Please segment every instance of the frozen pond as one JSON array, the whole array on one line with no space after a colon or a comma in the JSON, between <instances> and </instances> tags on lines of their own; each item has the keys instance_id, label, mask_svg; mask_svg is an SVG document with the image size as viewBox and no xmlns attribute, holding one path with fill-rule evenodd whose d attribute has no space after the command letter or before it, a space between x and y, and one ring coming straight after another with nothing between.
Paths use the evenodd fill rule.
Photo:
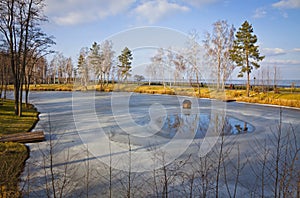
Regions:
<instances>
[{"instance_id":1,"label":"frozen pond","mask_svg":"<svg viewBox=\"0 0 300 198\"><path fill-rule=\"evenodd\" d=\"M63 197L79 197L87 194L91 197L109 196L109 183L113 184L111 191L113 197L124 197L126 193L126 186L130 169L132 181L131 185L136 197L154 197L163 191L163 167L167 165L169 181L170 196L177 197L186 197L186 190L193 175L195 187L194 196L200 196L202 174L208 174L209 184L214 186L217 161L216 154L220 148L222 137L225 142L226 159L227 181L222 174L219 186L221 197L228 197L227 190L233 192L237 170L237 162L240 162L241 168L237 193L237 197L261 197L260 178L263 163L262 159L266 159L265 164L267 169L264 188L266 196L272 197L274 178L270 169L275 161L272 157L277 148L275 139L280 119L280 108L267 106L233 102L225 104L218 104L213 100L189 98L193 104L190 114L183 113L181 105L183 100L188 97L160 95L149 95L126 93L71 92L32 92L29 99L40 111L40 120L34 130L43 130L46 135L47 141L28 145L31 151L24 170L21 186L29 197L44 197L54 192L51 188L51 177L57 180L55 184L58 194L62 188L61 182L65 181ZM282 137L287 137L288 132L294 132L290 139L294 141L292 148L300 147L300 110L288 108L282 108ZM295 165L300 171L300 162L296 159ZM156 170L155 174L158 180L153 180L153 170ZM213 190L206 195L215 197ZM209 169L205 169L205 163L210 163ZM226 131L225 136L221 135L220 131ZM181 174L175 173L174 168L179 170ZM52 163L48 156L52 153ZM54 174L50 173L51 166ZM212 161L200 161L206 159ZM157 192L155 185L159 188Z\"/></svg>"}]
</instances>

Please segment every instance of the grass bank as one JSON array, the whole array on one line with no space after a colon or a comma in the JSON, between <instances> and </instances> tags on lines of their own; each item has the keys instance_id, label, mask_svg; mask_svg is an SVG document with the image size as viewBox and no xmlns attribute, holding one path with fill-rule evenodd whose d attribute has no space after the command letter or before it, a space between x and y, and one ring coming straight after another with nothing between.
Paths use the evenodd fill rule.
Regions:
<instances>
[{"instance_id":1,"label":"grass bank","mask_svg":"<svg viewBox=\"0 0 300 198\"><path fill-rule=\"evenodd\" d=\"M139 86L134 90L135 92L151 94L158 94L183 95L204 98L208 98L224 100L232 100L251 103L267 104L284 106L295 107L300 108L300 88L296 89L292 91L288 88L282 88L278 91L276 93L272 91L266 92L260 92L250 91L250 97L246 96L246 90L231 90L219 91L219 92L214 89L206 88L200 88L200 93L197 88L187 87L174 87L172 88L168 87L164 88L163 86Z\"/></svg>"},{"instance_id":2,"label":"grass bank","mask_svg":"<svg viewBox=\"0 0 300 198\"><path fill-rule=\"evenodd\" d=\"M19 177L24 167L25 160L28 158L29 152L27 148L24 144L8 142L4 143L0 143L0 197L21 197L21 193L18 187ZM38 120L38 113L36 109L31 105L27 108L23 107L24 112L22 117L14 116L14 101L10 100L0 100L0 137L3 135L30 131L35 124Z\"/></svg>"},{"instance_id":3,"label":"grass bank","mask_svg":"<svg viewBox=\"0 0 300 198\"><path fill-rule=\"evenodd\" d=\"M246 92L241 86L236 89L227 89L223 92L218 92L214 89L211 89L207 87L201 87L199 91L196 87L186 86L171 86L173 87L158 85L148 85L128 84L124 83L122 84L106 84L101 87L98 85L89 85L85 87L80 85L66 84L52 84L30 85L30 90L33 91L84 91L93 90L109 92L114 91L121 91L142 93L149 94L158 94L181 95L190 96L204 98L212 98L224 100L233 100L252 103L268 104L285 106L296 107L300 108L300 88L278 88L276 92L272 91L257 91L262 89L259 87L254 87L255 92L251 90L250 97L246 97ZM13 89L13 87L11 86L8 88Z\"/></svg>"},{"instance_id":4,"label":"grass bank","mask_svg":"<svg viewBox=\"0 0 300 198\"><path fill-rule=\"evenodd\" d=\"M295 107L300 108L300 93L298 92L290 93L292 92L284 91L278 92L276 93L272 91L270 92L253 92L255 91L250 92L250 97L246 97L246 91L242 90L243 91L230 90L226 90L226 97L229 99L233 99L237 101L241 101L251 103L267 104L284 106Z\"/></svg>"}]
</instances>

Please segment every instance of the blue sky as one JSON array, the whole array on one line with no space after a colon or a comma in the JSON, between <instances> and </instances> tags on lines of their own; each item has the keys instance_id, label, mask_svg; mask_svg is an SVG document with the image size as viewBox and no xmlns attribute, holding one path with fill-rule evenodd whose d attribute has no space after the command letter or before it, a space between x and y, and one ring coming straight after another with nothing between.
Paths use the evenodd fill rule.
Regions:
<instances>
[{"instance_id":1,"label":"blue sky","mask_svg":"<svg viewBox=\"0 0 300 198\"><path fill-rule=\"evenodd\" d=\"M300 79L300 0L147 0L50 0L46 0L45 14L49 17L49 23L45 25L44 30L49 34L55 36L55 40L57 44L54 49L61 52L67 57L71 56L75 65L79 52L82 47L90 47L94 41L99 43L106 39L123 31L129 29L144 26L156 26L170 28L187 34L193 30L197 30L200 37L200 41L204 39L204 35L206 31L212 32L212 24L218 20L227 20L228 24L233 24L237 29L246 19L252 24L260 46L261 54L266 56L261 67L271 67L275 65L280 68L280 76L282 80Z\"/></svg>"}]
</instances>

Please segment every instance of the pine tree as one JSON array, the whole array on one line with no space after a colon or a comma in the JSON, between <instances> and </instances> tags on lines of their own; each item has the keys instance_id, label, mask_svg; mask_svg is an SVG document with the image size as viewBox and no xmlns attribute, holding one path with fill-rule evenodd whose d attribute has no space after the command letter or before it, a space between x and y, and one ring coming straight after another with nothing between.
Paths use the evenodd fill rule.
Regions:
<instances>
[{"instance_id":1,"label":"pine tree","mask_svg":"<svg viewBox=\"0 0 300 198\"><path fill-rule=\"evenodd\" d=\"M119 62L122 64L118 65L120 74L123 80L127 80L127 77L130 76L131 68L131 60L133 59L131 50L130 50L126 47L125 47L122 52L121 55L118 56Z\"/></svg>"},{"instance_id":2,"label":"pine tree","mask_svg":"<svg viewBox=\"0 0 300 198\"><path fill-rule=\"evenodd\" d=\"M242 77L245 72L247 76L247 95L249 98L250 84L250 73L252 72L253 68L257 69L261 66L257 63L263 60L265 56L260 56L259 47L260 46L255 45L257 41L257 37L254 33L253 35L253 30L252 25L247 22L249 21L245 21L242 25L237 32L235 36L236 36L232 50L230 50L230 55L231 59L235 62L238 67L241 67L238 77Z\"/></svg>"},{"instance_id":3,"label":"pine tree","mask_svg":"<svg viewBox=\"0 0 300 198\"><path fill-rule=\"evenodd\" d=\"M103 80L104 76L103 59L103 55L100 48L100 44L99 44L96 42L95 41L90 49L90 50L88 58L89 58L89 62L94 71L95 76L99 79L100 88L102 91Z\"/></svg>"},{"instance_id":4,"label":"pine tree","mask_svg":"<svg viewBox=\"0 0 300 198\"><path fill-rule=\"evenodd\" d=\"M80 74L81 85L83 85L87 90L87 87L89 79L89 71L88 66L86 60L85 53L82 49L78 59L78 66L77 64L78 72L79 76Z\"/></svg>"}]
</instances>

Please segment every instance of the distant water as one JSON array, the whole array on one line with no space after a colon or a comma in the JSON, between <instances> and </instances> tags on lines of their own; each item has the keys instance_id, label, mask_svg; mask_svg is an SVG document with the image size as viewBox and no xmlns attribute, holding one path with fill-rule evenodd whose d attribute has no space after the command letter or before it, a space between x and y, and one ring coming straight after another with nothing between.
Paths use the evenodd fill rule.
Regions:
<instances>
[{"instance_id":1,"label":"distant water","mask_svg":"<svg viewBox=\"0 0 300 198\"><path fill-rule=\"evenodd\" d=\"M300 87L300 80L278 80L275 84L280 87L292 87L290 86L294 83L295 88L296 87ZM274 82L271 80L268 82L267 80L261 81L263 80L250 80L251 85L268 85L273 86ZM246 84L246 80L229 80L225 82L227 83L225 84L229 84L242 85Z\"/></svg>"},{"instance_id":2,"label":"distant water","mask_svg":"<svg viewBox=\"0 0 300 198\"><path fill-rule=\"evenodd\" d=\"M294 83L294 87L300 87L300 80L277 80L275 84L279 87L291 87L292 83ZM274 84L274 82L271 78L269 81L267 80L251 79L250 82L251 85L266 85L273 86ZM239 85L246 85L246 81L247 82L245 79L241 80L237 79L239 80L234 79L236 80L227 80L225 84L230 85L230 84ZM216 83L216 80L208 79L202 79L201 82L205 84L212 84ZM187 81L176 81L177 83L182 84L188 84L191 82ZM152 80L152 82L161 83L162 85L163 80L159 80L155 79L157 80ZM148 83L147 79L146 79L142 82L147 83ZM164 81L168 84L169 82L168 80ZM193 82L196 82L196 80L193 80ZM173 83L172 80L171 82Z\"/></svg>"}]
</instances>

